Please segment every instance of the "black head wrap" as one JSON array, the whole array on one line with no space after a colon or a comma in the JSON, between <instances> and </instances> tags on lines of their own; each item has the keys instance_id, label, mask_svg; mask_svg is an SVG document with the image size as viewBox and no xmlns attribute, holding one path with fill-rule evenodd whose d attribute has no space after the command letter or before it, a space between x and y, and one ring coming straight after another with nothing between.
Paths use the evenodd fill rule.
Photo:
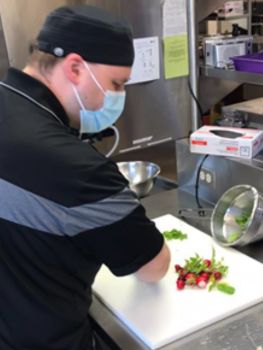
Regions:
<instances>
[{"instance_id":1,"label":"black head wrap","mask_svg":"<svg viewBox=\"0 0 263 350\"><path fill-rule=\"evenodd\" d=\"M131 27L126 20L102 9L87 5L78 5L74 6L66 6L58 8L49 14L37 38L37 46L39 50L52 54L58 57L64 57L70 53L76 53L82 56L88 62L125 66L132 66L134 58L134 52Z\"/></svg>"}]
</instances>

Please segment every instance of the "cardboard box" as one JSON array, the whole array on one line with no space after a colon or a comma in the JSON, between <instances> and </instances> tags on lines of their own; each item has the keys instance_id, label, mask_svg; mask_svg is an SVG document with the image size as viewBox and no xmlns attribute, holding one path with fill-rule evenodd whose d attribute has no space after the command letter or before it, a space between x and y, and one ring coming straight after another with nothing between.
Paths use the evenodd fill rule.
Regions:
<instances>
[{"instance_id":1,"label":"cardboard box","mask_svg":"<svg viewBox=\"0 0 263 350\"><path fill-rule=\"evenodd\" d=\"M252 159L263 147L263 130L253 129L237 128L214 126L204 126L191 134L190 139L190 152L195 153L208 154L243 158L246 159Z\"/></svg>"},{"instance_id":2,"label":"cardboard box","mask_svg":"<svg viewBox=\"0 0 263 350\"><path fill-rule=\"evenodd\" d=\"M212 35L217 35L219 32L219 24L218 26L219 21L217 20L207 20L206 23L206 31L207 35L211 36Z\"/></svg>"}]
</instances>

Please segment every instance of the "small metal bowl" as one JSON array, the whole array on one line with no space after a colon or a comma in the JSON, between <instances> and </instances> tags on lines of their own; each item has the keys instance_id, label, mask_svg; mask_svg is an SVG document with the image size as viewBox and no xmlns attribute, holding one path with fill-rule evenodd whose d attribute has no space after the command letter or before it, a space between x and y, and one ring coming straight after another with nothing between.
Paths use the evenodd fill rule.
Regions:
<instances>
[{"instance_id":1,"label":"small metal bowl","mask_svg":"<svg viewBox=\"0 0 263 350\"><path fill-rule=\"evenodd\" d=\"M128 161L126 162L118 162L117 165L120 171L123 175L129 182L130 189L136 193L138 197L143 197L147 195L151 190L154 184L156 178L160 172L160 167L156 164L151 162L143 161Z\"/></svg>"}]
</instances>

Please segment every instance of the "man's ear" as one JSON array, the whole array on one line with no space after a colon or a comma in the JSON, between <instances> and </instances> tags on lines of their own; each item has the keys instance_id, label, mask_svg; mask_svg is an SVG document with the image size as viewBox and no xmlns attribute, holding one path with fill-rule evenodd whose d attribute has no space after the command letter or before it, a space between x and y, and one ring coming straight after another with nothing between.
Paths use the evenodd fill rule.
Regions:
<instances>
[{"instance_id":1,"label":"man's ear","mask_svg":"<svg viewBox=\"0 0 263 350\"><path fill-rule=\"evenodd\" d=\"M73 53L71 53L66 56L62 62L62 68L64 72L67 77L73 84L77 85L80 83L81 77L81 72L85 69L83 59L80 55Z\"/></svg>"}]
</instances>

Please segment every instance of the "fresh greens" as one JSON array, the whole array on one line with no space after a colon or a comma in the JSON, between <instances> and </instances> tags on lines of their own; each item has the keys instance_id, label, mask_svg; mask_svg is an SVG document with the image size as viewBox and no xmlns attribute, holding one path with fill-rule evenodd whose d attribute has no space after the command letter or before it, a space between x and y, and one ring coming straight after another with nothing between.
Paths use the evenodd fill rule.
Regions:
<instances>
[{"instance_id":1,"label":"fresh greens","mask_svg":"<svg viewBox=\"0 0 263 350\"><path fill-rule=\"evenodd\" d=\"M185 234L179 230L175 229L173 229L169 231L164 231L163 234L165 238L165 239L170 240L174 239L183 240L187 239L187 234Z\"/></svg>"},{"instance_id":2,"label":"fresh greens","mask_svg":"<svg viewBox=\"0 0 263 350\"><path fill-rule=\"evenodd\" d=\"M250 218L251 214L247 213L248 212L243 212L242 214L236 217L235 216L235 221L239 228L237 228L237 231L233 231L232 234L231 232L227 238L228 243L233 243L241 237L242 231L244 231L247 227L248 222Z\"/></svg>"},{"instance_id":3,"label":"fresh greens","mask_svg":"<svg viewBox=\"0 0 263 350\"><path fill-rule=\"evenodd\" d=\"M236 231L232 232L228 237L227 240L229 243L233 243L234 242L239 238L240 238L241 234L241 232Z\"/></svg>"},{"instance_id":4,"label":"fresh greens","mask_svg":"<svg viewBox=\"0 0 263 350\"><path fill-rule=\"evenodd\" d=\"M242 213L241 215L236 217L235 220L236 223L240 226L241 230L244 230L245 229L250 218L250 214L246 213Z\"/></svg>"},{"instance_id":5,"label":"fresh greens","mask_svg":"<svg viewBox=\"0 0 263 350\"><path fill-rule=\"evenodd\" d=\"M235 288L231 286L226 283L220 282L222 283L218 283L217 286L217 288L218 290L227 294L230 294L231 295L235 293Z\"/></svg>"},{"instance_id":6,"label":"fresh greens","mask_svg":"<svg viewBox=\"0 0 263 350\"><path fill-rule=\"evenodd\" d=\"M223 265L223 260L221 259L220 261L216 261L215 256L215 251L213 248L212 255L210 262L208 259L204 259L197 254L189 259L186 260L184 268L188 271L198 274L203 271L208 272L216 271L221 273L222 275L223 276L227 274L228 268L227 266Z\"/></svg>"}]
</instances>

